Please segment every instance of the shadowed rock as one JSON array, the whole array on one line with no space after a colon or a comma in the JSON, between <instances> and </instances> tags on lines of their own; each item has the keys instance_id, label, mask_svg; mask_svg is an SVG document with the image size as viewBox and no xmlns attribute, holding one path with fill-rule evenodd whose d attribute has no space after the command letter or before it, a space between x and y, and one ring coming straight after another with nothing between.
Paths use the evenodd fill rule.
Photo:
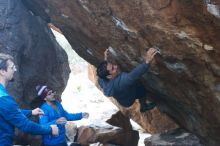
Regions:
<instances>
[{"instance_id":1,"label":"shadowed rock","mask_svg":"<svg viewBox=\"0 0 220 146\"><path fill-rule=\"evenodd\" d=\"M145 139L145 141L144 141L146 146L204 146L204 145L200 143L199 138L194 135L185 131L186 130L181 129L178 129L168 132L165 133L152 135L150 138Z\"/></svg>"},{"instance_id":2,"label":"shadowed rock","mask_svg":"<svg viewBox=\"0 0 220 146\"><path fill-rule=\"evenodd\" d=\"M107 119L107 123L105 122L96 123L95 125L85 126L80 126L78 129L78 137L77 141L81 144L86 146L90 144L93 144L94 146L98 145L111 146L115 145L118 146L137 146L139 138L139 135L137 131L133 130L130 122L129 118L125 117L121 112L118 112L112 116L108 121ZM75 134L76 134L76 125L75 127L73 123L69 123L66 125L68 141L73 142Z\"/></svg>"}]
</instances>

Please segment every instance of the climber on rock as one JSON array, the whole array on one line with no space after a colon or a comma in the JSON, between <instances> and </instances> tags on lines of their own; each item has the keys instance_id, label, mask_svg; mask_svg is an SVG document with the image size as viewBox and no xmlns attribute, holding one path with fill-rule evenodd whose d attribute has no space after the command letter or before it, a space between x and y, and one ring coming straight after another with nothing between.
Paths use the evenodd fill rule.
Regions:
<instances>
[{"instance_id":1,"label":"climber on rock","mask_svg":"<svg viewBox=\"0 0 220 146\"><path fill-rule=\"evenodd\" d=\"M146 52L145 57L145 62L141 64L140 64L130 72L129 73L125 72L121 72L118 65L115 63L111 63L114 61L108 61L109 55L108 57L109 53L108 49L104 52L105 61L99 64L97 68L98 82L100 86L103 90L104 95L106 96L115 98L121 105L125 107L129 107L133 104L136 99L139 99L140 105L140 112L144 112L152 109L156 106L156 102L152 102L146 103L146 99L147 95L146 90L144 86L139 80L139 79L143 74L147 72L150 66L150 64L157 52L156 48L151 48Z\"/></svg>"}]
</instances>

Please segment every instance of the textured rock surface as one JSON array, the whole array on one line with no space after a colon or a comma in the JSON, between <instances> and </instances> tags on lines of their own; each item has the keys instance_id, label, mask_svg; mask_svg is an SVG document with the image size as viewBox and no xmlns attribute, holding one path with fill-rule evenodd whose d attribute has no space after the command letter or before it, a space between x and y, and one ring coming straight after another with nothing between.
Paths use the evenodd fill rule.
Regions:
<instances>
[{"instance_id":1,"label":"textured rock surface","mask_svg":"<svg viewBox=\"0 0 220 146\"><path fill-rule=\"evenodd\" d=\"M30 103L33 99L35 95L35 87L36 85L45 83L54 88L60 93L62 92L67 82L68 77L70 70L69 71L67 56L62 48L57 44L53 35L49 28L48 29L47 23L38 17L32 15L23 5L20 0L16 1L6 1L0 0L0 7L1 8L0 15L1 19L0 36L0 52L7 53L13 56L18 70L15 75L15 83L9 85L9 90L12 95L16 95L20 101L25 100L24 106L28 107Z\"/></svg>"},{"instance_id":2,"label":"textured rock surface","mask_svg":"<svg viewBox=\"0 0 220 146\"><path fill-rule=\"evenodd\" d=\"M93 65L97 65L99 61L103 59L103 52L106 48L111 47L111 52L115 57L124 70L130 70L136 65L142 61L142 57L145 47L156 46L160 49L162 55L156 57L156 61L151 70L144 78L145 84L149 91L157 100L160 104L159 108L168 114L183 127L195 133L207 145L214 146L219 145L220 141L219 137L220 133L220 55L219 51L220 46L219 42L220 27L219 12L220 0L206 0L202 1L190 0L150 0L146 1L138 0L131 0L127 1L123 0L95 0L91 1L87 0L62 1L54 0L23 0L35 16L36 14L47 21L50 21L61 30L78 54L84 58ZM24 75L28 71L22 69ZM28 64L22 64L24 68ZM9 41L16 42L16 39Z\"/></svg>"},{"instance_id":3,"label":"textured rock surface","mask_svg":"<svg viewBox=\"0 0 220 146\"><path fill-rule=\"evenodd\" d=\"M173 129L177 127L178 127L166 114L162 113L157 109L159 108L155 108L149 111L142 113L138 110L140 110L140 105L138 101L135 101L135 102L131 107L127 108L122 107L114 98L111 98L111 100L120 110L123 114L129 117L135 121L147 132L152 134L156 133L160 133L165 131Z\"/></svg>"},{"instance_id":4,"label":"textured rock surface","mask_svg":"<svg viewBox=\"0 0 220 146\"><path fill-rule=\"evenodd\" d=\"M194 135L185 131L186 130L178 129L177 129L172 131L160 134L156 134L152 136L149 138L145 139L145 146L204 146L204 145L200 143L199 138Z\"/></svg>"},{"instance_id":5,"label":"textured rock surface","mask_svg":"<svg viewBox=\"0 0 220 146\"><path fill-rule=\"evenodd\" d=\"M11 95L17 97L16 99L20 104L21 107L26 108L30 108L30 104L33 100L36 95L35 87L36 85L45 83L58 90L59 93L61 93L66 85L69 74L69 70L67 57L64 51L60 47L54 40L54 37L44 21L38 17L33 16L23 5L20 0L0 0L0 52L7 53L13 56L16 64L17 70L15 74L15 79L14 83L9 83L8 90ZM33 142L30 137L23 138L23 143L27 143ZM35 145L39 145L36 141Z\"/></svg>"},{"instance_id":6,"label":"textured rock surface","mask_svg":"<svg viewBox=\"0 0 220 146\"><path fill-rule=\"evenodd\" d=\"M136 131L132 129L132 124L131 126L130 120L129 118L125 116L119 111L119 112L115 113L117 114L112 115L112 117L108 120L106 122L112 125L122 128L123 132L116 137L115 138L113 142L113 144L125 146L137 146L139 138L139 136L138 131Z\"/></svg>"},{"instance_id":7,"label":"textured rock surface","mask_svg":"<svg viewBox=\"0 0 220 146\"><path fill-rule=\"evenodd\" d=\"M117 113L113 115L110 119L105 122L100 122L99 125L81 126L78 129L78 142L86 146L90 144L94 146L112 146L116 145L125 146L137 146L139 138L139 136L138 131L133 130L129 118L124 116L121 112L117 112ZM67 135L69 141L72 142L74 141L74 137L76 133L76 129L77 127L74 123L70 122L66 125L66 131L67 129L66 137Z\"/></svg>"}]
</instances>

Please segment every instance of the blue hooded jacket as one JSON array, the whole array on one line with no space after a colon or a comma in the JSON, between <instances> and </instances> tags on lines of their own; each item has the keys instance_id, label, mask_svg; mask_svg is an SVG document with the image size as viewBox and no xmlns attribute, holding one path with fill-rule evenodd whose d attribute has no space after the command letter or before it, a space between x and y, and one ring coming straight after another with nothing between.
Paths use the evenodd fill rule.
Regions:
<instances>
[{"instance_id":1,"label":"blue hooded jacket","mask_svg":"<svg viewBox=\"0 0 220 146\"><path fill-rule=\"evenodd\" d=\"M45 102L41 107L41 108L44 112L44 114L40 119L40 124L45 125L56 125L56 122L59 118L64 117L68 120L67 121L81 120L83 118L82 113L78 113L74 114L69 113L63 109L62 105L58 102L56 100L57 110L53 110L55 109L50 105L49 105ZM53 136L49 134L43 136L43 140L44 144L49 145L55 145L59 144L64 143L66 142L66 138L65 133L66 132L65 128L65 124L57 124L57 125L59 129L59 136Z\"/></svg>"},{"instance_id":2,"label":"blue hooded jacket","mask_svg":"<svg viewBox=\"0 0 220 146\"><path fill-rule=\"evenodd\" d=\"M113 97L123 106L126 107L128 107L132 105L136 99L139 99L146 96L146 91L144 87L138 79L145 73L148 71L149 65L150 64L143 63L139 65L130 72L129 73L123 72L122 72L112 80L107 80L99 78L98 81L98 82L100 86L103 90L104 95L108 97L112 96Z\"/></svg>"},{"instance_id":3,"label":"blue hooded jacket","mask_svg":"<svg viewBox=\"0 0 220 146\"><path fill-rule=\"evenodd\" d=\"M37 135L40 134L49 134L53 131L52 130L50 126L42 126L31 121L26 117L30 117L32 115L32 111L30 110L21 110L18 106L14 98L9 95L6 90L2 84L0 84L0 144L6 146L11 146L13 141L15 127L23 131L28 133Z\"/></svg>"}]
</instances>

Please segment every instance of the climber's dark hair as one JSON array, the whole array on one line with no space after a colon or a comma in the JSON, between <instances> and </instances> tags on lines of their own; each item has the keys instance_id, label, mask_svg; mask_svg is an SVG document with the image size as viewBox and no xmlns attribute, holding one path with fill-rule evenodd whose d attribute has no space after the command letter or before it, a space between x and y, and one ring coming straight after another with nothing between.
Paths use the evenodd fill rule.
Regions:
<instances>
[{"instance_id":1,"label":"climber's dark hair","mask_svg":"<svg viewBox=\"0 0 220 146\"><path fill-rule=\"evenodd\" d=\"M107 77L109 75L110 75L109 71L107 70L107 66L108 62L106 61L104 61L100 63L97 68L96 72L99 78L100 77L102 79L108 80Z\"/></svg>"}]
</instances>

